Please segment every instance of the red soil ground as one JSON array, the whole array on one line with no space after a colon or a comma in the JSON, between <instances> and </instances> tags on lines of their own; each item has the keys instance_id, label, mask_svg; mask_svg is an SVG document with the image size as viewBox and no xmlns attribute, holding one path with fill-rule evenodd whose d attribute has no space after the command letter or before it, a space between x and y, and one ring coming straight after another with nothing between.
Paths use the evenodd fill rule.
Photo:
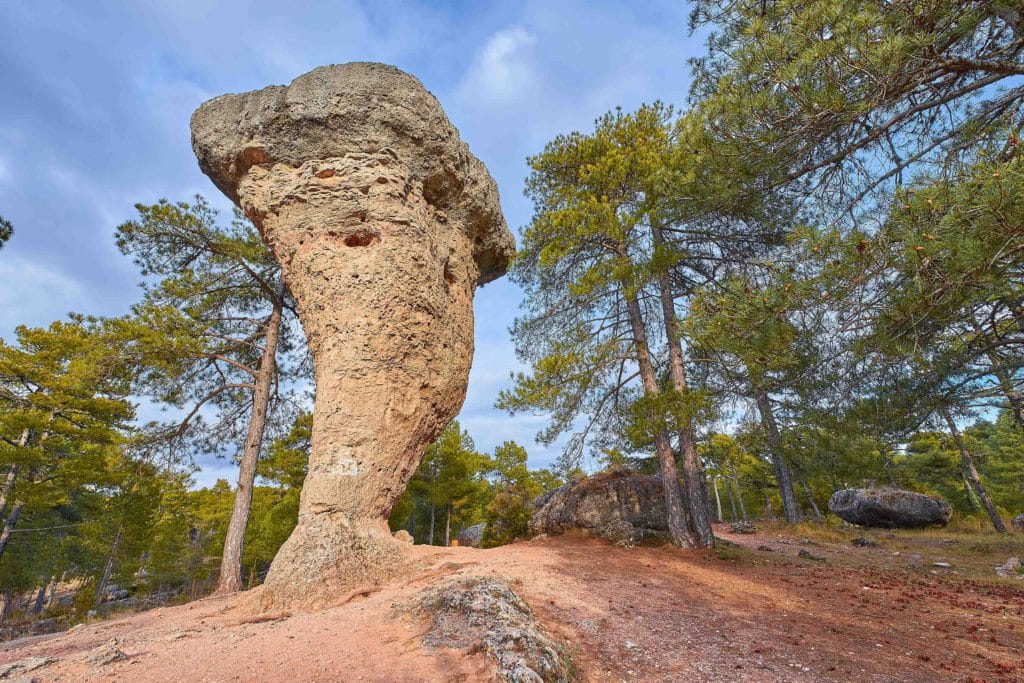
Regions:
<instances>
[{"instance_id":1,"label":"red soil ground","mask_svg":"<svg viewBox=\"0 0 1024 683\"><path fill-rule=\"evenodd\" d=\"M214 598L77 628L69 633L34 637L0 644L0 665L30 657L50 657L57 661L26 674L40 681L122 680L127 681L489 681L491 666L480 652L426 649L419 640L429 625L404 609L418 592L443 575L471 574L504 576L527 601L551 634L567 648L580 681L1024 681L1024 581L969 578L931 567L933 557L915 558L913 569L888 548L856 548L840 543L810 542L774 533L735 537L722 529L718 535L736 543L714 554L665 548L618 548L596 539L561 537L519 543L493 550L415 548L432 566L431 570L319 612L260 615L248 610L246 598ZM103 666L85 660L113 637L125 658ZM806 547L829 562L797 558L797 550ZM759 545L769 545L775 552L756 551Z\"/></svg>"}]
</instances>

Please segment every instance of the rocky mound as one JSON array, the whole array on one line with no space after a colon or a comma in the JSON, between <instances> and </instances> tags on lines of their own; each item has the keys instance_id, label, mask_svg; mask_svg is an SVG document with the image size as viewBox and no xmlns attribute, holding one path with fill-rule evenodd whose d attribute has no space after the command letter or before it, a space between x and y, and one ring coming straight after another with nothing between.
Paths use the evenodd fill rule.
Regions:
<instances>
[{"instance_id":1,"label":"rocky mound","mask_svg":"<svg viewBox=\"0 0 1024 683\"><path fill-rule=\"evenodd\" d=\"M660 477L639 475L629 471L614 471L575 481L545 494L535 501L530 526L534 534L560 534L572 529L585 530L617 543L635 543L645 538L659 536L667 531L662 485Z\"/></svg>"},{"instance_id":2,"label":"rocky mound","mask_svg":"<svg viewBox=\"0 0 1024 683\"><path fill-rule=\"evenodd\" d=\"M931 526L944 526L949 522L952 512L950 505L943 498L897 489L888 488L884 489L847 489L835 492L827 503L829 510L851 524L873 527L898 528L917 528Z\"/></svg>"},{"instance_id":3,"label":"rocky mound","mask_svg":"<svg viewBox=\"0 0 1024 683\"><path fill-rule=\"evenodd\" d=\"M1011 523L1012 528L1018 531L1024 531L1024 512L1012 518Z\"/></svg>"},{"instance_id":4,"label":"rocky mound","mask_svg":"<svg viewBox=\"0 0 1024 683\"><path fill-rule=\"evenodd\" d=\"M417 610L432 617L431 629L422 637L428 647L453 648L482 651L497 664L498 680L520 683L569 681L569 671L560 648L543 630L528 606L505 581L489 577L467 576L445 584L424 594L417 602Z\"/></svg>"}]
</instances>

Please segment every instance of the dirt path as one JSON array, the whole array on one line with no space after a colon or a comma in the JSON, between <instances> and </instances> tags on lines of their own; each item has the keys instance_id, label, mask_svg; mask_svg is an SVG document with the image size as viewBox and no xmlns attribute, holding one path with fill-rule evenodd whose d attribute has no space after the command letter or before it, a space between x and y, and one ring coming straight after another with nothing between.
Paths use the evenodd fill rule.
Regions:
<instances>
[{"instance_id":1,"label":"dirt path","mask_svg":"<svg viewBox=\"0 0 1024 683\"><path fill-rule=\"evenodd\" d=\"M50 657L57 661L27 674L41 681L117 680L268 681L488 681L490 666L481 653L427 650L418 641L427 626L401 608L440 575L472 574L504 576L523 595L555 638L565 644L581 681L1024 681L1024 582L971 580L930 570L880 569L862 553L812 544L811 551L829 559L828 563L796 557L801 541L772 534L738 537L721 535L740 544L715 554L660 548L617 548L596 540L567 537L538 540L486 551L461 548L422 550L434 567L417 577L315 614L263 615L259 622L233 599L217 598L83 627L68 634L32 638L0 645L0 665L29 657ZM114 650L124 657L103 665L94 661ZM756 551L759 545L774 546L774 552Z\"/></svg>"}]
</instances>

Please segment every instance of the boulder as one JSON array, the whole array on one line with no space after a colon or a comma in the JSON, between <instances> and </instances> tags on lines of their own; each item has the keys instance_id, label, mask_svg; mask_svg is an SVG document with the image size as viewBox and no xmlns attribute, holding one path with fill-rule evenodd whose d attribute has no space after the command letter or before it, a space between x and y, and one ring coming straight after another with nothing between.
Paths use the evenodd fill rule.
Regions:
<instances>
[{"instance_id":1,"label":"boulder","mask_svg":"<svg viewBox=\"0 0 1024 683\"><path fill-rule=\"evenodd\" d=\"M756 525L747 521L735 521L730 526L730 532L738 534L753 534L757 533L758 529Z\"/></svg>"},{"instance_id":2,"label":"boulder","mask_svg":"<svg viewBox=\"0 0 1024 683\"><path fill-rule=\"evenodd\" d=\"M544 494L535 501L529 528L533 534L559 534L575 529L595 534L617 543L633 543L648 537L658 537L667 533L667 526L661 477L640 475L627 471L613 471L578 480Z\"/></svg>"},{"instance_id":3,"label":"boulder","mask_svg":"<svg viewBox=\"0 0 1024 683\"><path fill-rule=\"evenodd\" d=\"M390 65L351 63L321 67L297 78L289 85L218 97L203 104L191 117L193 148L202 171L246 213L282 267L283 280L295 301L313 360L316 392L308 473L303 486L297 527L275 557L260 595L264 605L331 601L329 593L380 582L401 571L408 561L408 545L392 538L386 519L429 445L458 413L465 398L473 350L473 298L476 287L503 275L514 252L514 240L502 215L496 184L482 163L469 150L435 98L416 78Z\"/></svg>"},{"instance_id":4,"label":"boulder","mask_svg":"<svg viewBox=\"0 0 1024 683\"><path fill-rule=\"evenodd\" d=\"M1010 557L1004 564L996 567L995 569L997 576L1007 578L1022 578L1021 569L1022 565L1021 560L1017 557Z\"/></svg>"},{"instance_id":5,"label":"boulder","mask_svg":"<svg viewBox=\"0 0 1024 683\"><path fill-rule=\"evenodd\" d=\"M461 531L458 536L458 542L460 546L480 548L482 543L482 537L487 524L481 523L466 528Z\"/></svg>"},{"instance_id":6,"label":"boulder","mask_svg":"<svg viewBox=\"0 0 1024 683\"><path fill-rule=\"evenodd\" d=\"M1012 529L1019 531L1024 531L1024 512L1012 518L1010 523Z\"/></svg>"},{"instance_id":7,"label":"boulder","mask_svg":"<svg viewBox=\"0 0 1024 683\"><path fill-rule=\"evenodd\" d=\"M832 495L828 503L829 510L844 520L852 524L871 527L900 528L918 528L932 526L945 526L950 520L952 510L948 503L939 497L891 488L882 489L847 489L838 491Z\"/></svg>"},{"instance_id":8,"label":"boulder","mask_svg":"<svg viewBox=\"0 0 1024 683\"><path fill-rule=\"evenodd\" d=\"M413 544L414 542L414 538L407 530L401 529L393 533L393 537L397 540L404 543Z\"/></svg>"}]
</instances>

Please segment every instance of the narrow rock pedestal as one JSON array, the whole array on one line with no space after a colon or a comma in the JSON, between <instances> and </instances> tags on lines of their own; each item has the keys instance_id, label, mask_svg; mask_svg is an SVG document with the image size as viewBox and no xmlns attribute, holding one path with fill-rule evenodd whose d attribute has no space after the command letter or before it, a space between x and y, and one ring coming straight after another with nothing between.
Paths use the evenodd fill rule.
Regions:
<instances>
[{"instance_id":1,"label":"narrow rock pedestal","mask_svg":"<svg viewBox=\"0 0 1024 683\"><path fill-rule=\"evenodd\" d=\"M384 64L354 63L320 68L297 78L291 85L211 99L192 116L193 145L203 171L247 213L282 266L285 280L294 296L314 360L316 391L310 463L303 489L297 527L274 560L262 592L265 603L289 603L325 600L339 591L384 580L400 569L409 546L392 538L386 519L429 444L458 412L464 400L473 352L473 295L476 287L505 273L515 245L502 216L495 182L469 151L435 99L415 78Z\"/></svg>"}]
</instances>

